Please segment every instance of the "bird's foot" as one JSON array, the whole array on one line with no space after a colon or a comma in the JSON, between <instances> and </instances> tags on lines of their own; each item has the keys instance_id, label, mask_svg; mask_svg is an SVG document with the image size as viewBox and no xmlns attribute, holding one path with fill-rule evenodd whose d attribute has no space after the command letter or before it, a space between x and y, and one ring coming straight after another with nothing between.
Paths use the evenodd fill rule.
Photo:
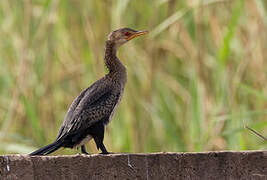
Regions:
<instances>
[{"instance_id":1,"label":"bird's foot","mask_svg":"<svg viewBox=\"0 0 267 180\"><path fill-rule=\"evenodd\" d=\"M100 152L102 153L98 153L101 154L105 155L110 154L115 154L112 152Z\"/></svg>"},{"instance_id":2,"label":"bird's foot","mask_svg":"<svg viewBox=\"0 0 267 180\"><path fill-rule=\"evenodd\" d=\"M108 152L100 152L102 153L98 153L101 154L106 155L107 154L111 154Z\"/></svg>"},{"instance_id":3,"label":"bird's foot","mask_svg":"<svg viewBox=\"0 0 267 180\"><path fill-rule=\"evenodd\" d=\"M82 152L82 155L91 155L87 152Z\"/></svg>"},{"instance_id":4,"label":"bird's foot","mask_svg":"<svg viewBox=\"0 0 267 180\"><path fill-rule=\"evenodd\" d=\"M85 145L81 146L81 151L83 155L90 155L86 150L85 146L83 146Z\"/></svg>"}]
</instances>

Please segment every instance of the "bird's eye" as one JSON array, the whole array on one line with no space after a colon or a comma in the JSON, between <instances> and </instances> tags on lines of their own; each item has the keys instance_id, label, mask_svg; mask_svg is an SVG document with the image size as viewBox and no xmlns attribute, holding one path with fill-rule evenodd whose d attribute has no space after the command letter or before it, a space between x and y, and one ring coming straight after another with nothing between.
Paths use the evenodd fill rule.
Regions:
<instances>
[{"instance_id":1,"label":"bird's eye","mask_svg":"<svg viewBox=\"0 0 267 180\"><path fill-rule=\"evenodd\" d=\"M125 32L125 35L128 36L131 34L129 32Z\"/></svg>"}]
</instances>

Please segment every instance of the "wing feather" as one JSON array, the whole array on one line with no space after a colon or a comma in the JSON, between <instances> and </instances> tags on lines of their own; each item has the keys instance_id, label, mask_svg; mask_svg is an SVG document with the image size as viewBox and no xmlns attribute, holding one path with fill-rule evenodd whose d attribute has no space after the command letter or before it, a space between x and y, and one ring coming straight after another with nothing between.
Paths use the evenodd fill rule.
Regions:
<instances>
[{"instance_id":1,"label":"wing feather","mask_svg":"<svg viewBox=\"0 0 267 180\"><path fill-rule=\"evenodd\" d=\"M104 81L101 79L95 83L91 86L85 90L74 100L67 113L64 120L63 124L59 132L57 139L63 138L66 134L71 134L76 133L85 129L89 127L95 123L103 119L108 119L114 108L118 102L120 94L113 93L112 85L109 84L101 85Z\"/></svg>"}]
</instances>

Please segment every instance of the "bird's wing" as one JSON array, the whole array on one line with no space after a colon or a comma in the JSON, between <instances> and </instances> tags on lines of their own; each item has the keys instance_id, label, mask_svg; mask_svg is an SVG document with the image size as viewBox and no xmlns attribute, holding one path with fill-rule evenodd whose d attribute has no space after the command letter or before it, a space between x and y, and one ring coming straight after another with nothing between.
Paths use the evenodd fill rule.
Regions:
<instances>
[{"instance_id":1,"label":"bird's wing","mask_svg":"<svg viewBox=\"0 0 267 180\"><path fill-rule=\"evenodd\" d=\"M66 114L62 125L56 138L57 139L58 139L63 136L61 135L64 134L66 131L66 129L70 121L71 121L74 114L75 110L80 102L84 97L86 93L90 87L86 89L81 92L75 99L72 103L68 110Z\"/></svg>"},{"instance_id":2,"label":"bird's wing","mask_svg":"<svg viewBox=\"0 0 267 180\"><path fill-rule=\"evenodd\" d=\"M85 129L89 127L93 124L101 120L109 118L109 117L113 110L119 99L120 93L116 94L114 93L111 85L105 83L105 86L99 84L103 83L101 79L82 92L73 102L68 111L58 135L57 140L68 134L76 133Z\"/></svg>"}]
</instances>

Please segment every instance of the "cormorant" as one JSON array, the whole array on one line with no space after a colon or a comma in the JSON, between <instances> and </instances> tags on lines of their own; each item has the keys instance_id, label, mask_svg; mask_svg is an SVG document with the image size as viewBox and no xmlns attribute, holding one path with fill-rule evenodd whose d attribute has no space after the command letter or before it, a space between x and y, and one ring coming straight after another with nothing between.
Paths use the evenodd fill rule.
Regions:
<instances>
[{"instance_id":1,"label":"cormorant","mask_svg":"<svg viewBox=\"0 0 267 180\"><path fill-rule=\"evenodd\" d=\"M105 127L110 121L119 103L123 93L127 78L126 69L116 55L117 50L121 45L138 36L148 33L148 31L138 31L128 28L121 28L110 33L106 42L104 60L105 64L109 71L106 75L94 83L89 87L80 93L80 95L74 100L69 108L67 113L65 116L64 121L54 142L29 154L32 155L46 155L55 151L61 147L70 148L77 148L81 147L81 152L84 154L88 154L84 145L93 138L98 150L100 147L102 154L106 154L110 153L106 149L103 143Z\"/></svg>"}]
</instances>

